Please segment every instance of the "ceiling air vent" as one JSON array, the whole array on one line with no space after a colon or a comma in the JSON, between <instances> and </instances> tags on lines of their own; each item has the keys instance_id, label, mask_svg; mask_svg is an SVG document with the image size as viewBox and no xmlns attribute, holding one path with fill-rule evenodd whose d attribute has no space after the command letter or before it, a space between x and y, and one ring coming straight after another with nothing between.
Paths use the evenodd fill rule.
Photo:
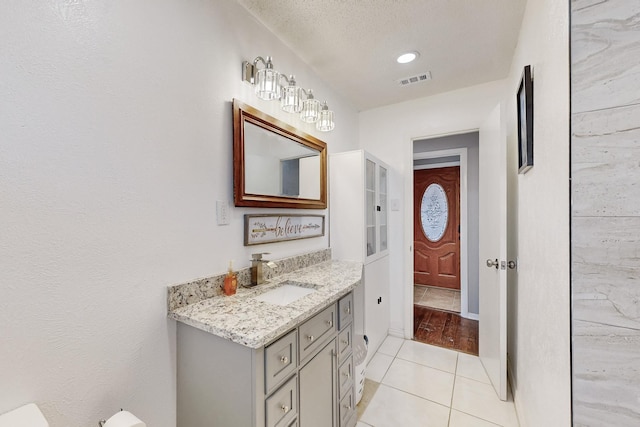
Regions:
<instances>
[{"instance_id":1,"label":"ceiling air vent","mask_svg":"<svg viewBox=\"0 0 640 427\"><path fill-rule=\"evenodd\" d=\"M431 72L427 71L428 72L421 73L413 76L407 77L397 80L397 83L401 86L405 86L418 83L424 82L430 80L431 80Z\"/></svg>"}]
</instances>

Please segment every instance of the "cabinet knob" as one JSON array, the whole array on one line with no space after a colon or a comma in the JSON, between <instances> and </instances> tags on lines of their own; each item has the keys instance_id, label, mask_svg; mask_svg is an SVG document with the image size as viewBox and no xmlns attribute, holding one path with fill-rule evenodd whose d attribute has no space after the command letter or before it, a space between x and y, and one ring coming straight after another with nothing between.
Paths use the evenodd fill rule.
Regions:
<instances>
[{"instance_id":1,"label":"cabinet knob","mask_svg":"<svg viewBox=\"0 0 640 427\"><path fill-rule=\"evenodd\" d=\"M341 343L344 345L348 345L349 343L349 341L347 340L341 340Z\"/></svg>"},{"instance_id":2,"label":"cabinet knob","mask_svg":"<svg viewBox=\"0 0 640 427\"><path fill-rule=\"evenodd\" d=\"M332 320L328 320L327 322L326 320L326 324L330 327L334 326L333 325L333 321Z\"/></svg>"},{"instance_id":3,"label":"cabinet knob","mask_svg":"<svg viewBox=\"0 0 640 427\"><path fill-rule=\"evenodd\" d=\"M316 338L312 335L308 335L307 338L309 341L312 341Z\"/></svg>"},{"instance_id":4,"label":"cabinet knob","mask_svg":"<svg viewBox=\"0 0 640 427\"><path fill-rule=\"evenodd\" d=\"M348 405L343 405L346 410L350 410L352 409L350 404Z\"/></svg>"},{"instance_id":5,"label":"cabinet knob","mask_svg":"<svg viewBox=\"0 0 640 427\"><path fill-rule=\"evenodd\" d=\"M282 356L280 360L281 360L282 364L286 364L290 361L289 360L287 356Z\"/></svg>"},{"instance_id":6,"label":"cabinet knob","mask_svg":"<svg viewBox=\"0 0 640 427\"><path fill-rule=\"evenodd\" d=\"M346 310L345 310L347 314L351 314L351 308L349 307L347 307Z\"/></svg>"},{"instance_id":7,"label":"cabinet knob","mask_svg":"<svg viewBox=\"0 0 640 427\"><path fill-rule=\"evenodd\" d=\"M284 413L290 412L289 411L289 407L286 405L282 405L281 408L283 412Z\"/></svg>"},{"instance_id":8,"label":"cabinet knob","mask_svg":"<svg viewBox=\"0 0 640 427\"><path fill-rule=\"evenodd\" d=\"M348 378L350 378L350 373L348 372L344 372L343 375L344 376Z\"/></svg>"}]
</instances>

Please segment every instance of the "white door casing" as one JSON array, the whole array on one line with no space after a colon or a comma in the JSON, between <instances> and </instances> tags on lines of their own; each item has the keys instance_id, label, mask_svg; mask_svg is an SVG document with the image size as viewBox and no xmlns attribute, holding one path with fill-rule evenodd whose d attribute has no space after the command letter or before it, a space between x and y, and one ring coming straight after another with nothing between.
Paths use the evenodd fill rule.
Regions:
<instances>
[{"instance_id":1,"label":"white door casing","mask_svg":"<svg viewBox=\"0 0 640 427\"><path fill-rule=\"evenodd\" d=\"M479 252L480 261L479 282L479 357L500 399L507 400L507 272L506 268L507 252L507 160L506 131L502 122L501 105L498 105L480 127L479 136ZM497 262L497 267L489 266L487 262Z\"/></svg>"}]
</instances>

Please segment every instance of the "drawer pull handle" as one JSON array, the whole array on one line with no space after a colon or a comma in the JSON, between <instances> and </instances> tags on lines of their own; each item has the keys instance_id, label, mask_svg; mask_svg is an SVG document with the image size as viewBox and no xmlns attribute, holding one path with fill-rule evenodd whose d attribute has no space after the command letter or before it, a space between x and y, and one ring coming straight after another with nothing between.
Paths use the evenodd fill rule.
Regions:
<instances>
[{"instance_id":1,"label":"drawer pull handle","mask_svg":"<svg viewBox=\"0 0 640 427\"><path fill-rule=\"evenodd\" d=\"M282 405L281 408L283 412L284 413L290 412L289 411L289 407L285 405Z\"/></svg>"},{"instance_id":2,"label":"drawer pull handle","mask_svg":"<svg viewBox=\"0 0 640 427\"><path fill-rule=\"evenodd\" d=\"M327 321L326 322L329 327L331 327L333 326L333 322L332 320L329 320Z\"/></svg>"},{"instance_id":3,"label":"drawer pull handle","mask_svg":"<svg viewBox=\"0 0 640 427\"><path fill-rule=\"evenodd\" d=\"M281 359L280 358L282 364L286 364L290 361L289 360L287 356L282 356Z\"/></svg>"},{"instance_id":4,"label":"drawer pull handle","mask_svg":"<svg viewBox=\"0 0 640 427\"><path fill-rule=\"evenodd\" d=\"M316 338L312 335L308 335L307 338L309 341L312 341Z\"/></svg>"}]
</instances>

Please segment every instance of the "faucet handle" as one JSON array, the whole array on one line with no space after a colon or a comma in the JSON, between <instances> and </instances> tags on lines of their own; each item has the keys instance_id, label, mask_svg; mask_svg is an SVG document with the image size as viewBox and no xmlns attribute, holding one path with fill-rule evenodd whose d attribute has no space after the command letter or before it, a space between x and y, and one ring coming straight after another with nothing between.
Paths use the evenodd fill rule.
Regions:
<instances>
[{"instance_id":1,"label":"faucet handle","mask_svg":"<svg viewBox=\"0 0 640 427\"><path fill-rule=\"evenodd\" d=\"M268 255L271 253L267 252L262 252L264 253L256 253L252 254L252 260L256 260L257 261L262 260L262 256L264 255Z\"/></svg>"}]
</instances>

